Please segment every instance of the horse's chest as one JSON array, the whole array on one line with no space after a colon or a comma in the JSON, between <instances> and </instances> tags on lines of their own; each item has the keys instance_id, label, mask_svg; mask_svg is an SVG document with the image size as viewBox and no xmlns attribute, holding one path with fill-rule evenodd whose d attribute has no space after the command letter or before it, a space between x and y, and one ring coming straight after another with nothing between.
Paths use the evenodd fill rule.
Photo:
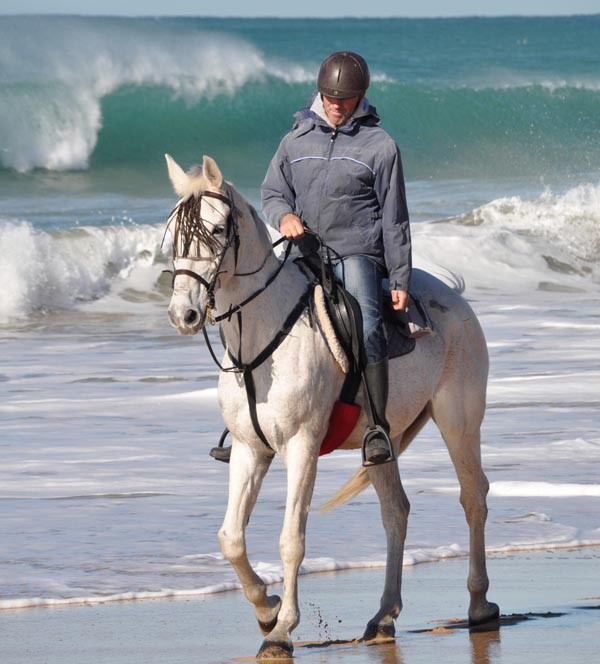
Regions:
<instances>
[{"instance_id":1,"label":"horse's chest","mask_svg":"<svg viewBox=\"0 0 600 664\"><path fill-rule=\"evenodd\" d=\"M285 439L295 433L299 427L310 426L313 420L319 422L328 421L331 407L338 391L330 380L331 376L320 371L316 371L314 366L302 367L300 363L286 361L280 362L280 358L271 358L262 366L253 372L254 389L250 395L242 374L222 373L219 380L219 403L225 423L234 436L248 441L257 438L250 410L254 409L261 428L269 440Z\"/></svg>"}]
</instances>

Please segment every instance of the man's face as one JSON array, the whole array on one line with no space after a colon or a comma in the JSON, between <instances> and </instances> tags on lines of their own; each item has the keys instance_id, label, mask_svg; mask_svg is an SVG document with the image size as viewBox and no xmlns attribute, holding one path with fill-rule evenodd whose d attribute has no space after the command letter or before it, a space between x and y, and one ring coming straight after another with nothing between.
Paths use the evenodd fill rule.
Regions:
<instances>
[{"instance_id":1,"label":"man's face","mask_svg":"<svg viewBox=\"0 0 600 664\"><path fill-rule=\"evenodd\" d=\"M337 127L338 126L344 125L351 116L362 97L359 96L348 99L339 99L323 95L323 102L326 115L332 124Z\"/></svg>"}]
</instances>

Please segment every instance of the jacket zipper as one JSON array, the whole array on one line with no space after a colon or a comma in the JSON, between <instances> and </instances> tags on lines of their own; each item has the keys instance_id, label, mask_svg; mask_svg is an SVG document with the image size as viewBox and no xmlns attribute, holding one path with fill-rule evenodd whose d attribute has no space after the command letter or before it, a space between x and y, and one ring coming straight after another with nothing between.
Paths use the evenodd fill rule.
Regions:
<instances>
[{"instance_id":1,"label":"jacket zipper","mask_svg":"<svg viewBox=\"0 0 600 664\"><path fill-rule=\"evenodd\" d=\"M329 141L329 147L327 155L327 172L325 176L325 181L322 182L320 195L319 200L320 202L323 197L323 190L326 184L327 179L329 174L329 165L334 145L334 141L338 134L338 128L334 127L332 134ZM320 235L321 231L320 225L317 220L317 231Z\"/></svg>"},{"instance_id":2,"label":"jacket zipper","mask_svg":"<svg viewBox=\"0 0 600 664\"><path fill-rule=\"evenodd\" d=\"M333 147L333 143L338 133L338 129L336 126L333 130L330 140L330 145L328 159L330 158Z\"/></svg>"}]
</instances>

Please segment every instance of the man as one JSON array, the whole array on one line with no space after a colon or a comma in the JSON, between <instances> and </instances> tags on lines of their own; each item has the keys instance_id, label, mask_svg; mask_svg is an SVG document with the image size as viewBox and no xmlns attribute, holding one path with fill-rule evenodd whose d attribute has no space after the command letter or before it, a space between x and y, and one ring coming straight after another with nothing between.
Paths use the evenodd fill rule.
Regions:
<instances>
[{"instance_id":1,"label":"man","mask_svg":"<svg viewBox=\"0 0 600 664\"><path fill-rule=\"evenodd\" d=\"M361 306L367 363L365 376L377 424L382 430L367 430L363 443L366 464L383 463L394 459L388 435L390 428L385 416L388 391L388 369L387 346L382 315L383 301L382 279L388 273L393 307L401 311L407 307L411 268L411 240L400 152L395 142L379 125L380 120L365 96L371 78L366 61L356 53L341 50L328 56L321 66L318 77L318 90L309 107L298 112L292 129L283 139L271 162L261 189L263 210L268 222L288 238L296 240L302 237L305 227L311 228L343 259L334 266L336 273Z\"/></svg>"}]
</instances>

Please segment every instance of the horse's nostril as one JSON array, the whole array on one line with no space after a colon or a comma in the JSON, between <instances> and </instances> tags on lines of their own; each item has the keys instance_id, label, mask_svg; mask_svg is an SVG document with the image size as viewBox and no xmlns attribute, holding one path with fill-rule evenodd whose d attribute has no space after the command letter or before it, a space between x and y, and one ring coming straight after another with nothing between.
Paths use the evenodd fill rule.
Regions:
<instances>
[{"instance_id":1,"label":"horse's nostril","mask_svg":"<svg viewBox=\"0 0 600 664\"><path fill-rule=\"evenodd\" d=\"M185 323L190 325L195 323L198 319L199 315L197 311L192 309L189 309L186 313L184 318L185 322Z\"/></svg>"}]
</instances>

